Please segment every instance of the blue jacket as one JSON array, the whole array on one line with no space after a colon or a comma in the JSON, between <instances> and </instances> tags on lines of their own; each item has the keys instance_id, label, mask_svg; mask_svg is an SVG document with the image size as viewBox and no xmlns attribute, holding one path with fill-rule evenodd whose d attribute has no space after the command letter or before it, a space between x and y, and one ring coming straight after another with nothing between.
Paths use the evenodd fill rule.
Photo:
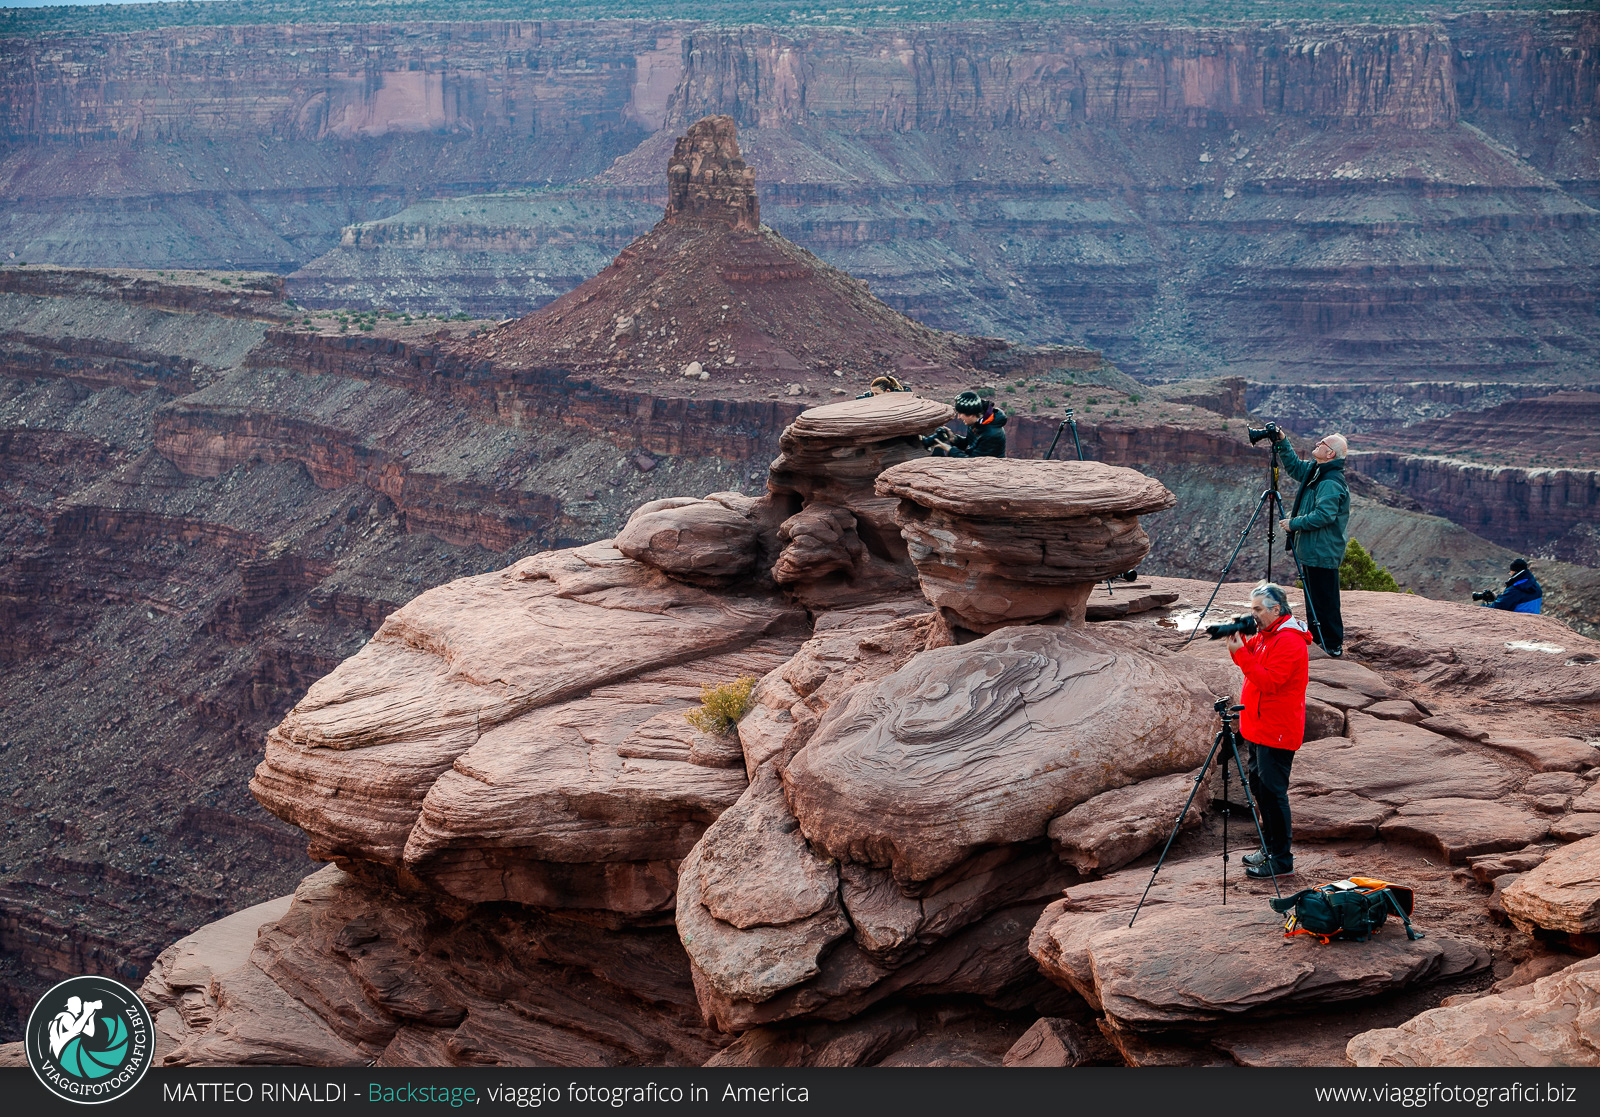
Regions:
<instances>
[{"instance_id":1,"label":"blue jacket","mask_svg":"<svg viewBox=\"0 0 1600 1117\"><path fill-rule=\"evenodd\" d=\"M1510 611L1537 613L1542 612L1542 589L1530 571L1520 571L1506 582L1504 590L1491 602L1484 603L1489 607Z\"/></svg>"}]
</instances>

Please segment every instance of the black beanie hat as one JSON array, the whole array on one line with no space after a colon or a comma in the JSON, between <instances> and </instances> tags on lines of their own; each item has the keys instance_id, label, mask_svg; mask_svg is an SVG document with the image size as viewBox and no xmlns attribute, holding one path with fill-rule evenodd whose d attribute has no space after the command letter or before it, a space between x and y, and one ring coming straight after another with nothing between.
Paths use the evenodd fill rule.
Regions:
<instances>
[{"instance_id":1,"label":"black beanie hat","mask_svg":"<svg viewBox=\"0 0 1600 1117\"><path fill-rule=\"evenodd\" d=\"M960 414L982 414L986 409L984 400L974 391L963 391L957 397L954 403L955 410Z\"/></svg>"},{"instance_id":2,"label":"black beanie hat","mask_svg":"<svg viewBox=\"0 0 1600 1117\"><path fill-rule=\"evenodd\" d=\"M1520 557L1510 562L1510 570L1513 572L1520 572L1528 570L1528 564L1526 560Z\"/></svg>"}]
</instances>

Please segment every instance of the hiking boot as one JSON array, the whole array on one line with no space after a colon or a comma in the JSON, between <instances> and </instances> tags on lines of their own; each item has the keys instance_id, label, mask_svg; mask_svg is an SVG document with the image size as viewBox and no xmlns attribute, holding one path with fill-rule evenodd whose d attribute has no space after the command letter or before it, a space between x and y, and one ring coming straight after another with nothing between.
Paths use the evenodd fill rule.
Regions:
<instances>
[{"instance_id":1,"label":"hiking boot","mask_svg":"<svg viewBox=\"0 0 1600 1117\"><path fill-rule=\"evenodd\" d=\"M1344 653L1342 646L1343 645L1328 649L1328 655L1333 658L1342 658Z\"/></svg>"},{"instance_id":2,"label":"hiking boot","mask_svg":"<svg viewBox=\"0 0 1600 1117\"><path fill-rule=\"evenodd\" d=\"M1246 872L1247 878L1266 879L1294 874L1293 859L1284 860L1269 860L1259 864L1246 866Z\"/></svg>"},{"instance_id":3,"label":"hiking boot","mask_svg":"<svg viewBox=\"0 0 1600 1117\"><path fill-rule=\"evenodd\" d=\"M1248 866L1259 866L1266 862L1269 856L1264 849L1259 849L1251 853L1244 854L1241 858L1242 863Z\"/></svg>"}]
</instances>

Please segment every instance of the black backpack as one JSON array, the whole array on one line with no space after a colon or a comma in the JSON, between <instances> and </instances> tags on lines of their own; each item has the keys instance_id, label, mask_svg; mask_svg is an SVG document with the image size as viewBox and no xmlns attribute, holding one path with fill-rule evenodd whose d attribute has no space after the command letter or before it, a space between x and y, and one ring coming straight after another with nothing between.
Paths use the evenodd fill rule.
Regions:
<instances>
[{"instance_id":1,"label":"black backpack","mask_svg":"<svg viewBox=\"0 0 1600 1117\"><path fill-rule=\"evenodd\" d=\"M1402 918L1409 941L1426 937L1412 928L1409 917L1414 907L1414 890L1366 877L1352 877L1270 901L1272 908L1280 914L1289 913L1285 923L1285 936L1305 934L1317 937L1325 944L1336 939L1367 941L1392 912Z\"/></svg>"}]
</instances>

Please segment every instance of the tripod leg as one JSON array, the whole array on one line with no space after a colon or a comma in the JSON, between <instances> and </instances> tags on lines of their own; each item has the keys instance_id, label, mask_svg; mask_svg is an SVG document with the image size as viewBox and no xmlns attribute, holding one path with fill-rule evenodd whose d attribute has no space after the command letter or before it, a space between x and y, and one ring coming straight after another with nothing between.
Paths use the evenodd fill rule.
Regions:
<instances>
[{"instance_id":1,"label":"tripod leg","mask_svg":"<svg viewBox=\"0 0 1600 1117\"><path fill-rule=\"evenodd\" d=\"M1202 612L1189 636L1185 641L1183 647L1187 646L1193 640L1227 576L1263 507L1267 506L1274 491L1270 490L1263 493L1252 515L1240 535L1239 539Z\"/></svg>"},{"instance_id":2,"label":"tripod leg","mask_svg":"<svg viewBox=\"0 0 1600 1117\"><path fill-rule=\"evenodd\" d=\"M1134 913L1128 925L1131 929L1160 870L1190 808L1223 742L1223 732L1219 732L1200 771L1194 781L1194 785L1183 807L1177 817Z\"/></svg>"},{"instance_id":3,"label":"tripod leg","mask_svg":"<svg viewBox=\"0 0 1600 1117\"><path fill-rule=\"evenodd\" d=\"M1223 731L1227 736L1234 760L1239 769L1247 803L1251 809L1251 816L1257 830L1261 850L1268 851L1269 862L1271 856L1259 821L1259 812L1250 790L1248 777L1245 773L1237 746L1238 738L1230 727ZM1281 892L1278 888L1276 874L1272 878L1275 895L1281 898Z\"/></svg>"}]
</instances>

